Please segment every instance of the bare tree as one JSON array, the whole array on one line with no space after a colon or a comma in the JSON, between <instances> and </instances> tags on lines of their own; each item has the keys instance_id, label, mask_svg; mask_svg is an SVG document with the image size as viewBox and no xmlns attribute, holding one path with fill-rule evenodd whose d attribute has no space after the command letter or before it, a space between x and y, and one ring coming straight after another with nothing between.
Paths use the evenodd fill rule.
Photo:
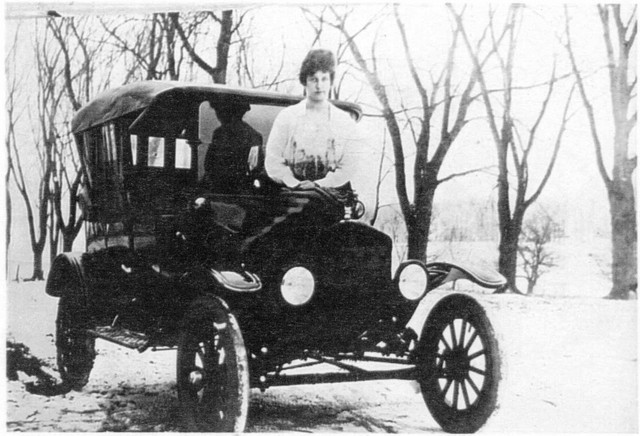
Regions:
<instances>
[{"instance_id":1,"label":"bare tree","mask_svg":"<svg viewBox=\"0 0 640 436\"><path fill-rule=\"evenodd\" d=\"M119 57L119 62L125 62L127 73L123 82L127 83L133 80L160 80L165 79L178 80L183 59L182 51L178 49L176 33L176 29L170 14L160 13L153 14L123 19L120 15L111 19L100 18L101 26L107 35L106 42L112 46Z\"/></svg>"},{"instance_id":2,"label":"bare tree","mask_svg":"<svg viewBox=\"0 0 640 436\"><path fill-rule=\"evenodd\" d=\"M33 254L33 272L31 280L40 280L44 279L42 256L47 240L47 227L49 223L51 211L51 182L55 166L54 149L57 139L56 121L57 113L64 92L58 85L62 70L59 66L61 51L52 47L49 34L45 31L41 34L37 34L35 40L37 92L36 111L37 117L34 121L34 139L35 157L39 172L38 193L33 201L23 166L26 143L18 145L16 141L12 141L10 153L11 167L15 184L24 202L27 212L27 218L31 247Z\"/></svg>"},{"instance_id":3,"label":"bare tree","mask_svg":"<svg viewBox=\"0 0 640 436\"><path fill-rule=\"evenodd\" d=\"M368 221L371 226L375 225L380 212L380 209L385 206L391 206L389 205L380 205L380 192L383 181L389 175L391 171L390 167L384 170L384 163L387 158L386 150L387 142L387 136L386 131L383 137L383 142L379 160L376 181L374 202L371 214L369 214Z\"/></svg>"},{"instance_id":4,"label":"bare tree","mask_svg":"<svg viewBox=\"0 0 640 436\"><path fill-rule=\"evenodd\" d=\"M48 220L49 220L47 233L48 237L49 257L50 264L53 262L58 253L58 247L60 239L60 233L57 226L56 215L51 206L48 215ZM53 190L51 190L49 200L51 205L53 205ZM55 174L51 176L52 182L55 178ZM55 145L53 151L55 154Z\"/></svg>"},{"instance_id":5,"label":"bare tree","mask_svg":"<svg viewBox=\"0 0 640 436\"><path fill-rule=\"evenodd\" d=\"M14 99L13 90L9 90L8 103L6 133L5 140L7 160L7 168L5 174L5 206L6 210L5 233L5 273L9 274L8 267L9 250L11 241L12 221L12 205L10 185L11 175L13 169L13 165L11 157L12 144L16 142L15 135L15 120L13 112L13 103L10 101Z\"/></svg>"},{"instance_id":6,"label":"bare tree","mask_svg":"<svg viewBox=\"0 0 640 436\"><path fill-rule=\"evenodd\" d=\"M531 295L541 276L550 268L556 265L553 254L547 250L548 244L552 239L556 224L548 214L536 216L529 220L524 226L518 248L518 253L522 261L522 266L525 277L527 281L527 289L526 294Z\"/></svg>"},{"instance_id":7,"label":"bare tree","mask_svg":"<svg viewBox=\"0 0 640 436\"><path fill-rule=\"evenodd\" d=\"M637 223L633 177L637 164L637 156L630 157L630 136L637 123L637 112L631 103L635 97L637 78L635 71L635 58L632 54L637 33L637 21L635 4L628 19L624 22L620 4L597 5L603 33L609 76L609 87L614 131L613 136L609 141L613 146L613 165L610 171L606 168L603 150L602 130L606 127L597 121L591 95L587 95L587 87L584 76L579 67L572 44L569 13L565 5L565 28L567 36L565 46L568 53L588 120L595 151L598 169L607 191L611 218L612 248L612 288L609 294L609 298L626 299L629 295L629 291L637 287Z\"/></svg>"},{"instance_id":8,"label":"bare tree","mask_svg":"<svg viewBox=\"0 0 640 436\"><path fill-rule=\"evenodd\" d=\"M63 70L62 81L69 104L65 106L75 111L79 110L83 103L89 100L93 94L107 84L96 79L96 70L99 66L98 59L106 39L98 39L91 43L91 25L86 18L71 18L47 18L47 27L56 40L62 53L62 66ZM55 224L51 230L51 248L57 248L57 233L62 233L63 251L67 252L72 250L74 242L82 226L84 217L78 207L79 197L79 190L82 174L82 169L72 139L71 132L56 127L58 140L53 155L55 166L52 181L52 207L55 218ZM63 212L63 204L66 200L67 217ZM63 118L71 118L70 110L67 114L63 113ZM68 126L68 122L61 125Z\"/></svg>"},{"instance_id":9,"label":"bare tree","mask_svg":"<svg viewBox=\"0 0 640 436\"><path fill-rule=\"evenodd\" d=\"M166 53L167 73L171 81L172 80L178 80L180 75L180 65L182 62L182 56L177 53L177 43L178 39L176 33L176 27L173 21L168 14L162 14L161 17L166 43Z\"/></svg>"},{"instance_id":10,"label":"bare tree","mask_svg":"<svg viewBox=\"0 0 640 436\"><path fill-rule=\"evenodd\" d=\"M220 14L210 11L201 12L193 14L189 14L184 17L185 25L181 21L179 13L174 13L168 14L176 31L179 36L183 46L193 62L209 75L214 83L226 84L229 58L229 52L232 41L232 37L242 23L245 13L240 14L236 23L234 23L234 12L231 10L225 10ZM205 21L212 20L219 25L218 37L216 45L216 57L214 65L208 62L204 59L202 54L198 52L196 43L201 35L198 29Z\"/></svg>"},{"instance_id":11,"label":"bare tree","mask_svg":"<svg viewBox=\"0 0 640 436\"><path fill-rule=\"evenodd\" d=\"M452 5L448 6L458 26L476 71L491 133L496 146L499 172L497 185L498 191L497 207L500 233L499 252L499 272L507 278L507 287L496 291L501 292L508 288L518 293L516 283L518 244L526 211L539 197L547 183L554 167L568 119L568 112L573 90L568 93L563 115L553 148L547 161L543 176L534 189L529 189L533 185L530 173L530 157L532 152L542 141L538 140L537 134L550 103L557 80L555 64L552 69L551 76L546 84L546 93L532 125L526 133L521 132L514 115L513 102L516 97L513 74L517 44L518 26L522 19L522 5L513 4L509 9L501 35L506 35L506 56L500 53L500 39L495 36L494 12L490 11L491 52L497 59L503 82L503 87L499 93L502 97L500 101L496 101L491 98L492 90L487 86L486 74L477 53L471 43L463 22L463 12L457 13ZM516 192L512 198L512 191Z\"/></svg>"},{"instance_id":12,"label":"bare tree","mask_svg":"<svg viewBox=\"0 0 640 436\"><path fill-rule=\"evenodd\" d=\"M390 236L393 242L394 255L397 263L401 262L407 259L408 245L405 243L406 239L406 228L403 216L397 208L386 209L390 215L382 221L381 227L384 232Z\"/></svg>"},{"instance_id":13,"label":"bare tree","mask_svg":"<svg viewBox=\"0 0 640 436\"><path fill-rule=\"evenodd\" d=\"M55 158L56 164L55 175L52 180L52 200L53 210L56 220L56 227L62 235L63 242L62 251L67 252L72 251L74 242L82 227L84 220L84 215L79 208L79 193L82 176L82 171L80 162L74 150L74 145L71 139L71 134L66 134L66 140L60 140L55 150ZM63 209L65 198L66 198L67 209L66 219Z\"/></svg>"},{"instance_id":14,"label":"bare tree","mask_svg":"<svg viewBox=\"0 0 640 436\"><path fill-rule=\"evenodd\" d=\"M253 88L272 89L277 90L281 84L295 80L292 78L282 78L286 57L273 55L266 58L262 54L262 50L253 44L256 41L260 42L260 32L254 29L253 19L254 15L247 11L245 16L241 23L235 27L235 40L238 46L234 51L234 55L229 55L234 64L235 77L239 86ZM284 35L281 42L281 51L284 52L286 47ZM271 62L277 63L271 66Z\"/></svg>"},{"instance_id":15,"label":"bare tree","mask_svg":"<svg viewBox=\"0 0 640 436\"><path fill-rule=\"evenodd\" d=\"M5 142L7 161L7 165L5 177L6 213L5 232L6 239L5 256L5 265L6 273L8 274L8 266L9 250L11 241L12 225L12 206L10 185L11 175L15 170L12 157L13 151L17 149L16 125L20 117L20 110L18 107L18 101L22 100L19 95L19 91L21 87L21 81L16 70L17 43L18 39L19 31L17 31L11 45L9 46L5 62L6 94L6 111L7 109Z\"/></svg>"},{"instance_id":16,"label":"bare tree","mask_svg":"<svg viewBox=\"0 0 640 436\"><path fill-rule=\"evenodd\" d=\"M459 30L453 29L445 63L437 78L431 80L430 91L418 71L406 33L399 6L395 5L391 14L402 42L401 46L414 89L420 99L420 107L414 110L405 106L401 101L398 107L394 107L387 90L388 86L381 78L376 51L376 41L374 40L369 57L365 57L359 45L360 36L375 20L369 20L359 29L352 30L347 22L350 12L331 7L332 18L327 23L338 30L343 35L353 59L372 90L380 105L381 114L389 131L394 158L396 191L407 231L408 247L407 252L408 258L425 260L434 196L437 188L441 183L477 170L453 174L439 178L439 173L447 153L463 128L469 122L467 112L473 100L472 91L476 83L476 77L473 73L461 84L462 91L458 94L453 80L454 58L458 49ZM402 124L407 126L411 135L411 141L415 147L415 159L413 163L413 197L410 198L407 180L405 141ZM432 124L436 122L435 115L437 111L440 116L439 137L432 132Z\"/></svg>"},{"instance_id":17,"label":"bare tree","mask_svg":"<svg viewBox=\"0 0 640 436\"><path fill-rule=\"evenodd\" d=\"M46 159L46 153L39 153L39 157L45 159L45 161L41 161L39 166L40 178L37 198L35 204L35 212L28 185L23 169L19 147L15 140L10 142L9 158L11 163L10 168L14 182L24 202L27 213L27 221L29 228L30 241L33 255L33 272L30 280L44 280L44 274L42 260L42 255L46 241L46 235L49 203L48 198L49 194L48 187L48 183L50 176L50 169L47 164Z\"/></svg>"}]
</instances>

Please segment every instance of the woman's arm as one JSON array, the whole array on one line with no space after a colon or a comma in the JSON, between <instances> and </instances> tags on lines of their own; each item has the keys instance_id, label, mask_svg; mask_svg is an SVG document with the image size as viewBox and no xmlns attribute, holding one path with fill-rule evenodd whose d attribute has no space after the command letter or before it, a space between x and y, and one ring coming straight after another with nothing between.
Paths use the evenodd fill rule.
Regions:
<instances>
[{"instance_id":1,"label":"woman's arm","mask_svg":"<svg viewBox=\"0 0 640 436\"><path fill-rule=\"evenodd\" d=\"M339 187L350 181L357 169L357 154L361 139L359 127L350 117L339 109L335 108L334 120L332 120L336 134L335 140L341 144L342 153L336 158L336 167L335 171L331 171L323 178L315 181L317 185L323 187Z\"/></svg>"},{"instance_id":2,"label":"woman's arm","mask_svg":"<svg viewBox=\"0 0 640 436\"><path fill-rule=\"evenodd\" d=\"M355 171L355 165L353 153L350 149L348 143L344 148L344 152L341 158L336 162L337 166L334 171L329 171L325 177L314 182L321 187L339 187L350 181Z\"/></svg>"},{"instance_id":3,"label":"woman's arm","mask_svg":"<svg viewBox=\"0 0 640 436\"><path fill-rule=\"evenodd\" d=\"M291 170L285 162L284 153L290 135L291 127L293 120L289 115L285 109L279 113L274 122L267 141L265 152L265 169L269 177L277 183L281 183L288 187L292 188L297 186L299 182L294 176Z\"/></svg>"}]
</instances>

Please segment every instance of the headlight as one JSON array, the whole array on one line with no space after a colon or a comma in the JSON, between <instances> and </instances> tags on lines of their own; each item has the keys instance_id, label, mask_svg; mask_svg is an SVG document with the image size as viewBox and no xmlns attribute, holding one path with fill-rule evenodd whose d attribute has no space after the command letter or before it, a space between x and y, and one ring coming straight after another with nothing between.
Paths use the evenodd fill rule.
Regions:
<instances>
[{"instance_id":1,"label":"headlight","mask_svg":"<svg viewBox=\"0 0 640 436\"><path fill-rule=\"evenodd\" d=\"M311 300L315 290L315 279L311 271L304 267L300 266L295 266L286 271L283 276L280 288L281 293L285 301L290 304L296 306L304 305Z\"/></svg>"},{"instance_id":2,"label":"headlight","mask_svg":"<svg viewBox=\"0 0 640 436\"><path fill-rule=\"evenodd\" d=\"M394 280L402 296L408 300L413 301L421 299L428 292L428 273L425 264L416 260L410 260L412 261L403 262L398 268Z\"/></svg>"}]
</instances>

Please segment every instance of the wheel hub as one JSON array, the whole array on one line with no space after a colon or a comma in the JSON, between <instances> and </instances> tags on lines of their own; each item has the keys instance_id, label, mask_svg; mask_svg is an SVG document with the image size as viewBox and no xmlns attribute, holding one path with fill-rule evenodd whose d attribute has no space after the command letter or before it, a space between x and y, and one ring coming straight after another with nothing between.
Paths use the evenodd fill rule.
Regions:
<instances>
[{"instance_id":1,"label":"wheel hub","mask_svg":"<svg viewBox=\"0 0 640 436\"><path fill-rule=\"evenodd\" d=\"M198 391L203 388L204 382L204 375L202 371L200 370L194 370L189 373L188 381L189 385L194 389L192 390Z\"/></svg>"},{"instance_id":2,"label":"wheel hub","mask_svg":"<svg viewBox=\"0 0 640 436\"><path fill-rule=\"evenodd\" d=\"M443 357L443 368L444 372L447 377L457 381L464 381L469 373L470 367L470 362L467 354L465 350L461 348L458 348L445 353Z\"/></svg>"}]
</instances>

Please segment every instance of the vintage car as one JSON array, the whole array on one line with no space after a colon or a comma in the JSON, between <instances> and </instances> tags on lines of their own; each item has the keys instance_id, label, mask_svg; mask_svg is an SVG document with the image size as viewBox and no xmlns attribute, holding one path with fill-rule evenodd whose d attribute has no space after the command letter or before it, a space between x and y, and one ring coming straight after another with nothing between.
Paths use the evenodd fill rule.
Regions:
<instances>
[{"instance_id":1,"label":"vintage car","mask_svg":"<svg viewBox=\"0 0 640 436\"><path fill-rule=\"evenodd\" d=\"M445 283L464 278L488 288L503 286L504 278L494 271L444 262L426 264L409 259L392 272L392 238L360 220L364 207L349 185L340 189L290 190L271 182L263 169L264 145L275 117L282 108L300 101L301 96L215 85L202 86L173 82L145 81L104 92L78 111L71 124L83 166L81 203L86 221L86 251L61 254L53 261L45 292L60 299L56 327L57 366L65 386L78 390L87 384L94 362L97 337L139 351L177 349L177 391L185 430L240 432L246 427L250 390L288 385L383 379L417 380L431 415L447 432L475 432L495 410L500 373L500 356L492 327L480 303L464 293L445 293L430 310L418 329L406 326L427 293ZM213 132L220 124L219 115L238 106L245 107L244 121L260 134L263 143L251 143L234 155L235 174L207 174L205 163ZM334 104L358 120L362 115L359 105L335 100ZM216 183L233 176L232 184ZM322 364L323 371L310 370Z\"/></svg>"}]
</instances>

